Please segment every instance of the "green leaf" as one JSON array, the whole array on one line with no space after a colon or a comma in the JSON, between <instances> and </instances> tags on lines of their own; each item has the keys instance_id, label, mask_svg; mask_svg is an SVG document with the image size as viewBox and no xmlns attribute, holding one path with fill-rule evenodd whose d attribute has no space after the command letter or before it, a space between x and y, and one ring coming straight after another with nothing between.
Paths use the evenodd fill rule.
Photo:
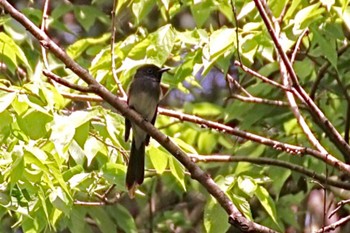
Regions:
<instances>
[{"instance_id":1,"label":"green leaf","mask_svg":"<svg viewBox=\"0 0 350 233\"><path fill-rule=\"evenodd\" d=\"M125 191L126 190L125 186L125 182L126 168L125 166L121 164L117 164L109 162L102 167L103 175L104 178L110 182L108 183L112 183L116 184L116 187L117 189Z\"/></svg>"},{"instance_id":2,"label":"green leaf","mask_svg":"<svg viewBox=\"0 0 350 233\"><path fill-rule=\"evenodd\" d=\"M103 233L108 233L115 232L116 230L116 226L110 217L102 207L92 207L94 208L89 208L88 214L94 219L98 227L101 231Z\"/></svg>"},{"instance_id":3,"label":"green leaf","mask_svg":"<svg viewBox=\"0 0 350 233\"><path fill-rule=\"evenodd\" d=\"M156 31L150 34L143 40L132 48L128 54L128 57L134 60L141 60L140 62L145 63L152 63L161 66L168 58L172 50L175 43L176 38L176 34L174 30L170 24L161 27ZM127 61L122 62L124 67L130 66ZM132 62L136 64L138 63ZM144 59L147 61L142 60Z\"/></svg>"},{"instance_id":4,"label":"green leaf","mask_svg":"<svg viewBox=\"0 0 350 233\"><path fill-rule=\"evenodd\" d=\"M271 0L273 1L269 1L268 4L274 16L274 17L278 18L282 12L285 6L289 1L290 0Z\"/></svg>"},{"instance_id":5,"label":"green leaf","mask_svg":"<svg viewBox=\"0 0 350 233\"><path fill-rule=\"evenodd\" d=\"M321 52L327 59L332 65L335 69L337 69L338 57L336 47L336 42L334 39L330 38L325 35L322 35L319 31L321 30L315 26L311 27L311 29L314 36L314 38L316 42L320 46L320 50Z\"/></svg>"},{"instance_id":6,"label":"green leaf","mask_svg":"<svg viewBox=\"0 0 350 233\"><path fill-rule=\"evenodd\" d=\"M15 100L17 94L14 92L0 92L0 113L4 111L6 110L4 109L7 109L10 104Z\"/></svg>"},{"instance_id":7,"label":"green leaf","mask_svg":"<svg viewBox=\"0 0 350 233\"><path fill-rule=\"evenodd\" d=\"M293 173L289 170L284 168L274 167L272 166L268 168L268 174L271 179L272 181L273 179L273 184L272 188L273 192L277 195L276 199L278 199L280 192L286 181L290 176ZM288 157L290 156L288 155L287 155Z\"/></svg>"},{"instance_id":8,"label":"green leaf","mask_svg":"<svg viewBox=\"0 0 350 233\"><path fill-rule=\"evenodd\" d=\"M54 207L65 213L67 215L69 215L71 207L69 203L71 203L66 195L66 194L62 189L61 187L57 187L50 193L49 197L50 201Z\"/></svg>"},{"instance_id":9,"label":"green leaf","mask_svg":"<svg viewBox=\"0 0 350 233\"><path fill-rule=\"evenodd\" d=\"M56 20L64 15L70 11L75 7L73 4L68 4L65 3L61 4L57 4L59 5L53 8L51 14L50 12L50 16L54 18Z\"/></svg>"},{"instance_id":10,"label":"green leaf","mask_svg":"<svg viewBox=\"0 0 350 233\"><path fill-rule=\"evenodd\" d=\"M78 40L67 48L67 52L69 56L73 59L75 59L79 57L83 53L91 46L100 44L104 44L109 38L110 40L110 34L108 33L104 34L101 37L97 38L87 38Z\"/></svg>"},{"instance_id":11,"label":"green leaf","mask_svg":"<svg viewBox=\"0 0 350 233\"><path fill-rule=\"evenodd\" d=\"M114 143L119 144L119 141L116 136L120 134L120 129L123 128L124 128L124 123L122 123L122 119L119 115L112 113L108 113L108 112L105 114L103 114L106 122L106 128L110 137L113 141Z\"/></svg>"},{"instance_id":12,"label":"green leaf","mask_svg":"<svg viewBox=\"0 0 350 233\"><path fill-rule=\"evenodd\" d=\"M236 40L236 33L235 29L227 28L223 28L213 32L210 36L209 41L209 53L211 58L213 58L225 52L234 48L234 44Z\"/></svg>"},{"instance_id":13,"label":"green leaf","mask_svg":"<svg viewBox=\"0 0 350 233\"><path fill-rule=\"evenodd\" d=\"M260 200L259 201L266 211L276 225L281 231L283 227L280 224L277 215L275 204L268 192L264 187L260 186L258 186L255 193L256 197Z\"/></svg>"},{"instance_id":14,"label":"green leaf","mask_svg":"<svg viewBox=\"0 0 350 233\"><path fill-rule=\"evenodd\" d=\"M213 2L209 0L206 0L202 1L198 1L194 4L191 4L190 7L192 14L196 23L196 24L199 28L203 26L210 16L210 13L215 9L214 6Z\"/></svg>"},{"instance_id":15,"label":"green leaf","mask_svg":"<svg viewBox=\"0 0 350 233\"><path fill-rule=\"evenodd\" d=\"M195 148L190 144L189 143L187 139L186 141L186 142L179 138L172 138L177 145L183 150L188 153L197 154L197 152ZM191 136L190 132L195 132L191 130L190 129L186 135L182 135L185 136L182 138L189 139L187 138ZM197 133L196 131L195 133Z\"/></svg>"},{"instance_id":16,"label":"green leaf","mask_svg":"<svg viewBox=\"0 0 350 233\"><path fill-rule=\"evenodd\" d=\"M85 159L85 152L75 140L72 140L70 145L68 149L70 155L74 160L76 164L82 165L84 163Z\"/></svg>"},{"instance_id":17,"label":"green leaf","mask_svg":"<svg viewBox=\"0 0 350 233\"><path fill-rule=\"evenodd\" d=\"M237 184L241 191L242 191L247 195L250 197L252 197L254 195L257 188L257 184L256 183L252 178L245 176L239 176L237 182Z\"/></svg>"},{"instance_id":18,"label":"green leaf","mask_svg":"<svg viewBox=\"0 0 350 233\"><path fill-rule=\"evenodd\" d=\"M12 153L12 158L13 162L11 166L10 175L10 180L12 187L23 175L24 169L24 165L23 152L20 147L16 147L14 151Z\"/></svg>"},{"instance_id":19,"label":"green leaf","mask_svg":"<svg viewBox=\"0 0 350 233\"><path fill-rule=\"evenodd\" d=\"M89 137L84 146L84 149L87 160L87 166L90 166L91 162L94 158L98 152L99 152L107 154L105 145L94 137Z\"/></svg>"},{"instance_id":20,"label":"green leaf","mask_svg":"<svg viewBox=\"0 0 350 233\"><path fill-rule=\"evenodd\" d=\"M214 134L208 131L204 131L199 134L198 141L198 146L199 152L206 154L209 154L213 152L217 145L217 135Z\"/></svg>"},{"instance_id":21,"label":"green leaf","mask_svg":"<svg viewBox=\"0 0 350 233\"><path fill-rule=\"evenodd\" d=\"M74 189L75 188L90 177L90 174L88 173L79 173L74 175L69 179L69 181L68 182L70 186L71 189Z\"/></svg>"},{"instance_id":22,"label":"green leaf","mask_svg":"<svg viewBox=\"0 0 350 233\"><path fill-rule=\"evenodd\" d=\"M168 164L169 156L162 148L153 146L148 149L149 158L157 173L158 174L162 174L165 170Z\"/></svg>"},{"instance_id":23,"label":"green leaf","mask_svg":"<svg viewBox=\"0 0 350 233\"><path fill-rule=\"evenodd\" d=\"M68 159L67 154L68 149L73 138L75 134L75 129L80 126L91 120L94 116L98 115L96 111L92 111L88 112L84 111L75 111L69 116L65 116L55 115L54 120L49 126L52 132L50 136L50 141L53 142L58 153L62 158Z\"/></svg>"},{"instance_id":24,"label":"green leaf","mask_svg":"<svg viewBox=\"0 0 350 233\"><path fill-rule=\"evenodd\" d=\"M0 32L0 50L1 48L0 58L4 56L9 59L9 61L13 64L7 64L9 69L10 68L11 68L13 73L19 64L17 59L18 59L29 69L27 70L31 70L29 63L23 51L13 40L13 39L3 32ZM12 65L15 65L16 67L12 67Z\"/></svg>"},{"instance_id":25,"label":"green leaf","mask_svg":"<svg viewBox=\"0 0 350 233\"><path fill-rule=\"evenodd\" d=\"M143 21L144 17L148 15L156 3L156 0L137 0L139 1L134 1L132 5L132 11L135 17L136 22L137 26L141 22Z\"/></svg>"},{"instance_id":26,"label":"green leaf","mask_svg":"<svg viewBox=\"0 0 350 233\"><path fill-rule=\"evenodd\" d=\"M45 137L48 133L47 124L48 123L52 121L52 117L48 115L38 111L35 111L34 109L30 109L22 116L17 116L17 120L18 124L25 134L34 140Z\"/></svg>"},{"instance_id":27,"label":"green leaf","mask_svg":"<svg viewBox=\"0 0 350 233\"><path fill-rule=\"evenodd\" d=\"M4 112L0 112L0 143L3 139L4 141L9 135L10 137L11 129L11 125L14 121L13 115L8 112L10 111L2 111Z\"/></svg>"},{"instance_id":28,"label":"green leaf","mask_svg":"<svg viewBox=\"0 0 350 233\"><path fill-rule=\"evenodd\" d=\"M87 233L92 233L92 232L86 222L85 219L87 212L87 208L86 208L82 206L74 206L74 207L71 212L70 216L68 219L68 227L71 233L80 233L82 232Z\"/></svg>"},{"instance_id":29,"label":"green leaf","mask_svg":"<svg viewBox=\"0 0 350 233\"><path fill-rule=\"evenodd\" d=\"M214 198L210 198L207 202L204 208L204 226L207 233L209 233L226 232L230 226L228 222L228 216L226 212L224 210L217 202Z\"/></svg>"},{"instance_id":30,"label":"green leaf","mask_svg":"<svg viewBox=\"0 0 350 233\"><path fill-rule=\"evenodd\" d=\"M350 7L346 5L345 7L345 4L343 8L341 7L336 7L334 6L333 8L338 15L342 20L346 26L349 31L350 29Z\"/></svg>"},{"instance_id":31,"label":"green leaf","mask_svg":"<svg viewBox=\"0 0 350 233\"><path fill-rule=\"evenodd\" d=\"M86 5L75 5L73 9L74 9L74 14L79 23L82 25L85 31L89 31L90 29L93 25L98 17L105 16L103 12L99 10L95 7Z\"/></svg>"},{"instance_id":32,"label":"green leaf","mask_svg":"<svg viewBox=\"0 0 350 233\"><path fill-rule=\"evenodd\" d=\"M181 185L184 191L185 190L186 190L185 182L184 180L185 176L184 172L185 172L183 167L175 158L171 157L170 156L169 163L170 170L173 176L178 180Z\"/></svg>"},{"instance_id":33,"label":"green leaf","mask_svg":"<svg viewBox=\"0 0 350 233\"><path fill-rule=\"evenodd\" d=\"M109 214L110 214L117 224L117 226L127 233L136 233L137 231L136 225L133 217L127 209L121 205L118 204L114 206L113 207L109 206L107 208Z\"/></svg>"},{"instance_id":34,"label":"green leaf","mask_svg":"<svg viewBox=\"0 0 350 233\"><path fill-rule=\"evenodd\" d=\"M187 103L184 108L185 108L185 112L195 114L193 115L208 116L215 116L220 115L223 111L222 107L218 105L208 102L203 102L199 103Z\"/></svg>"},{"instance_id":35,"label":"green leaf","mask_svg":"<svg viewBox=\"0 0 350 233\"><path fill-rule=\"evenodd\" d=\"M298 12L295 17L295 21L294 23L293 30L294 34L299 34L301 30L303 30L307 27L308 27L311 22L315 22L315 19L322 14L325 10L324 8L320 8L321 4L319 1L318 3L308 6L299 11Z\"/></svg>"},{"instance_id":36,"label":"green leaf","mask_svg":"<svg viewBox=\"0 0 350 233\"><path fill-rule=\"evenodd\" d=\"M23 114L27 111L29 106L26 102L26 101L23 100L20 95L16 97L12 103L12 106L15 111L18 115L22 115Z\"/></svg>"},{"instance_id":37,"label":"green leaf","mask_svg":"<svg viewBox=\"0 0 350 233\"><path fill-rule=\"evenodd\" d=\"M232 198L231 199L234 205L241 211L244 216L250 220L254 220L253 219L249 203L246 199L233 193L231 193Z\"/></svg>"},{"instance_id":38,"label":"green leaf","mask_svg":"<svg viewBox=\"0 0 350 233\"><path fill-rule=\"evenodd\" d=\"M255 3L252 1L248 1L242 8L238 15L237 14L237 19L239 20L245 17L255 9Z\"/></svg>"},{"instance_id":39,"label":"green leaf","mask_svg":"<svg viewBox=\"0 0 350 233\"><path fill-rule=\"evenodd\" d=\"M233 10L231 6L231 0L220 0L216 2L216 6L221 13L225 15L228 20L232 23L234 22L234 17Z\"/></svg>"}]
</instances>

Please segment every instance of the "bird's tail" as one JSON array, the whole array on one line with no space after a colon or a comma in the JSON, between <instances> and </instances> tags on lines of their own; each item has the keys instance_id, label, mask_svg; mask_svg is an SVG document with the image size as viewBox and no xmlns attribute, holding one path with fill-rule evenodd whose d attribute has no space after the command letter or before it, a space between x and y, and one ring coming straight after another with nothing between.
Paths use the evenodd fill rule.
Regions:
<instances>
[{"instance_id":1,"label":"bird's tail","mask_svg":"<svg viewBox=\"0 0 350 233\"><path fill-rule=\"evenodd\" d=\"M127 188L129 191L129 195L132 199L133 198L138 185L142 185L144 178L144 167L145 147L144 143L141 143L140 147L138 149L135 144L135 140L133 138L131 149L128 167L127 169L126 180L126 184Z\"/></svg>"}]
</instances>

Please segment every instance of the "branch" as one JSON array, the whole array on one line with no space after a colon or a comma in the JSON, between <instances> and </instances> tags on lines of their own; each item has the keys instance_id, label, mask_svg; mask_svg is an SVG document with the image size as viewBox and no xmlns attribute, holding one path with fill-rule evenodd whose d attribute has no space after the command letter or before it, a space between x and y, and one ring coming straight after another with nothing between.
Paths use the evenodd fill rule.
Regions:
<instances>
[{"instance_id":1,"label":"branch","mask_svg":"<svg viewBox=\"0 0 350 233\"><path fill-rule=\"evenodd\" d=\"M47 29L47 21L48 17L47 13L49 5L49 1L51 0L45 0L44 3L42 18L41 27L40 29L44 32L42 33L46 33ZM49 69L49 65L47 56L46 49L41 45L42 60L43 60L44 65L45 69Z\"/></svg>"},{"instance_id":2,"label":"branch","mask_svg":"<svg viewBox=\"0 0 350 233\"><path fill-rule=\"evenodd\" d=\"M286 168L297 172L305 175L324 184L348 190L350 190L350 183L331 179L327 178L326 176L315 173L314 171L292 163L275 159L261 157L257 158L244 156L220 155L202 155L188 154L194 162L246 162L255 164L266 165L276 166Z\"/></svg>"},{"instance_id":3,"label":"branch","mask_svg":"<svg viewBox=\"0 0 350 233\"><path fill-rule=\"evenodd\" d=\"M112 17L111 16L112 24L112 30L111 35L112 33L111 40L111 55L112 73L114 80L116 83L122 98L126 98L126 96L127 96L119 79L117 75L115 60L115 43L116 25L116 12L115 12L117 5L117 0L113 0L113 8L111 13Z\"/></svg>"},{"instance_id":4,"label":"branch","mask_svg":"<svg viewBox=\"0 0 350 233\"><path fill-rule=\"evenodd\" d=\"M144 130L165 148L179 161L184 165L191 174L191 177L196 180L214 197L227 213L229 216L229 221L242 230L248 232L275 232L274 230L258 224L249 220L242 215L237 208L231 201L229 197L220 188L207 173L202 170L194 163L190 159L184 151L183 151L165 135L155 128L151 123L146 121L136 112L130 108L129 108L127 104L111 93L103 86L98 83L89 73L89 72L74 61L56 44L27 18L21 13L14 8L5 0L0 0L0 5L15 19L21 24L49 50L66 65L66 67L70 69L83 80L87 83L94 93L98 95L103 99L110 104L123 115L132 121Z\"/></svg>"},{"instance_id":5,"label":"branch","mask_svg":"<svg viewBox=\"0 0 350 233\"><path fill-rule=\"evenodd\" d=\"M325 227L323 227L314 233L318 233L329 232L336 229L337 228L345 224L350 221L350 215L347 216L337 221L332 224Z\"/></svg>"},{"instance_id":6,"label":"branch","mask_svg":"<svg viewBox=\"0 0 350 233\"><path fill-rule=\"evenodd\" d=\"M333 143L339 150L343 155L346 161L350 162L350 147L335 128L318 107L312 100L305 91L300 85L296 74L289 60L280 43L271 23L268 18L261 1L259 0L254 0L256 6L266 26L271 37L274 42L276 49L282 60L291 79L293 87L293 92L296 92L300 95L301 99L308 107L312 116L317 124L325 131L327 135Z\"/></svg>"},{"instance_id":7,"label":"branch","mask_svg":"<svg viewBox=\"0 0 350 233\"><path fill-rule=\"evenodd\" d=\"M43 74L46 76L50 79L54 80L56 82L69 88L83 92L93 92L93 87L90 86L86 87L69 82L55 74L49 71L45 70L43 70Z\"/></svg>"},{"instance_id":8,"label":"branch","mask_svg":"<svg viewBox=\"0 0 350 233\"><path fill-rule=\"evenodd\" d=\"M290 106L289 103L277 100L273 100L256 97L253 96L247 97L241 95L233 94L230 97L240 100L244 102L248 102L252 103L263 104L273 105L281 107L288 107Z\"/></svg>"},{"instance_id":9,"label":"branch","mask_svg":"<svg viewBox=\"0 0 350 233\"><path fill-rule=\"evenodd\" d=\"M205 126L209 128L213 129L240 137L249 140L271 147L276 150L284 151L291 154L298 155L302 155L309 154L321 160L330 165L343 171L348 174L350 174L350 165L346 164L339 160L329 154L322 153L316 150L306 147L298 146L280 142L251 133L241 130L219 123L211 121L195 116L187 114L181 113L175 111L162 108L158 108L158 112L161 114L179 119L182 121L186 121L194 123Z\"/></svg>"},{"instance_id":10,"label":"branch","mask_svg":"<svg viewBox=\"0 0 350 233\"><path fill-rule=\"evenodd\" d=\"M247 73L260 79L264 82L269 84L286 91L291 91L291 89L280 84L262 75L247 67L240 62L239 61L235 61L234 65L241 67L242 70Z\"/></svg>"},{"instance_id":11,"label":"branch","mask_svg":"<svg viewBox=\"0 0 350 233\"><path fill-rule=\"evenodd\" d=\"M345 205L350 203L350 202L349 198L348 200L343 200L337 203L336 207L337 206L330 214L329 217L330 219L338 210L339 212L339 209Z\"/></svg>"},{"instance_id":12,"label":"branch","mask_svg":"<svg viewBox=\"0 0 350 233\"><path fill-rule=\"evenodd\" d=\"M304 36L310 32L308 31L310 30L306 29L299 35L297 42L296 42L294 50L291 56L291 60L290 58L291 63L294 63L296 56L297 53L300 48L300 45Z\"/></svg>"},{"instance_id":13,"label":"branch","mask_svg":"<svg viewBox=\"0 0 350 233\"><path fill-rule=\"evenodd\" d=\"M304 118L301 114L295 99L293 93L289 92L286 92L287 99L289 103L291 110L296 118L299 125L308 139L311 144L318 150L323 153L328 154L327 150L323 147L312 132L308 125L307 124ZM280 67L280 71L282 78L284 86L290 87L291 85L288 73L286 71L286 66L278 56L278 60ZM275 30L280 33L280 26L276 20L275 23ZM299 39L296 46L299 47L300 42L302 37L299 37ZM297 49L296 47L295 52ZM290 59L293 60L294 58Z\"/></svg>"}]
</instances>

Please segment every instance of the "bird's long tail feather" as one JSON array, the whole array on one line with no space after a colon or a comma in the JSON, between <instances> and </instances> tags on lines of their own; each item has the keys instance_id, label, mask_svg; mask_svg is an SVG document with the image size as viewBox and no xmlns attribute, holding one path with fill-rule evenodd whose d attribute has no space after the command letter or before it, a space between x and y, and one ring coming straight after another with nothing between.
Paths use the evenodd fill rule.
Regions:
<instances>
[{"instance_id":1,"label":"bird's long tail feather","mask_svg":"<svg viewBox=\"0 0 350 233\"><path fill-rule=\"evenodd\" d=\"M145 146L143 142L138 149L136 146L133 138L131 149L128 167L127 169L126 180L126 185L129 191L129 195L130 197L134 197L135 191L137 188L137 186L142 184L144 179L144 174Z\"/></svg>"}]
</instances>

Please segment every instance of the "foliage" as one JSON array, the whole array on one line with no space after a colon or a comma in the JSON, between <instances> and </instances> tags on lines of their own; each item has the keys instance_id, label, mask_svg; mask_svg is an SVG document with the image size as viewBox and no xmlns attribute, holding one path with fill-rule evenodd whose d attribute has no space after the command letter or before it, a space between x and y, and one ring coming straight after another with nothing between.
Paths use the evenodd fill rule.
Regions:
<instances>
[{"instance_id":1,"label":"foliage","mask_svg":"<svg viewBox=\"0 0 350 233\"><path fill-rule=\"evenodd\" d=\"M3 30L0 34L0 207L1 231L8 232L20 228L24 232L116 232L136 232L150 228L157 232L193 229L210 232L226 232L230 227L227 214L213 198L197 183L191 180L180 163L153 139L147 149L146 162L147 171L145 183L140 187L135 200L129 200L124 183L129 142L124 142L124 118L104 103L49 80L41 73L48 68L68 81L84 86L82 81L51 54L47 55L49 68L43 63L40 45L27 31L8 15L1 15L0 26ZM116 72L125 90L139 64L150 63L173 67L172 71L164 76L163 83L168 92L162 102L163 106L218 122L285 143L312 147L289 107L245 102L232 98L236 94L243 94L232 83L226 84L226 74L232 75L251 96L272 100L287 101L285 92L260 80L234 65L234 60L238 60L262 75L281 83L279 62L275 47L253 1L205 0L201 1L153 0L118 1L116 8L117 36L114 49ZM349 134L349 88L350 83L348 63L350 54L348 50L338 51L342 46L347 46L350 26L348 1L267 0L271 16L280 19L282 49L290 56L295 49L296 42L307 28L308 34L303 37L293 66L302 86L309 92L319 76L323 76L314 97L315 102L343 137ZM246 218L280 232L290 228L301 229L307 227L301 214L309 211L308 206L300 205L318 185L294 171L273 166L263 166L245 162L209 162L199 164L214 179ZM48 34L55 38L71 57L88 70L100 83L113 92L118 90L111 68L110 24L111 1L96 0L90 5L67 4L62 1L51 1L48 23ZM344 174L309 155L300 157L222 132L213 130L194 123L180 121L160 114L155 125L190 155L242 155L255 158L265 157L290 162L329 176L339 177ZM308 111L301 110L315 136L330 154L343 161L347 158L334 146L325 132L315 122ZM43 6L36 2L16 1L16 5L36 26L42 22ZM333 194L337 200L346 198L339 195L334 187ZM292 209L299 218L291 215ZM324 64L329 65L320 73Z\"/></svg>"}]
</instances>

